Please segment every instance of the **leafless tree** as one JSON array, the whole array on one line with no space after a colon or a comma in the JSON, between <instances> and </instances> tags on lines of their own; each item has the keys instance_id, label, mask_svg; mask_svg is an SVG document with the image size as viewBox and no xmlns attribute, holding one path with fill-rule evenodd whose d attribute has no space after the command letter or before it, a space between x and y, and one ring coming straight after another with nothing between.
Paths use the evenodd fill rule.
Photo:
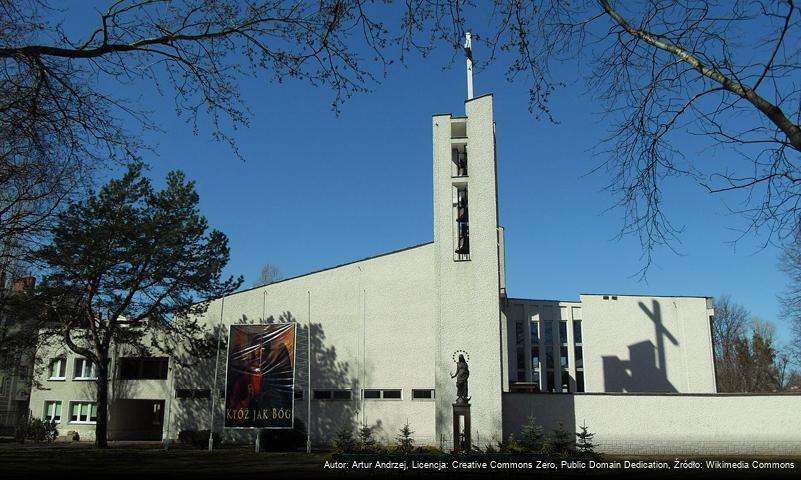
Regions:
<instances>
[{"instance_id":1,"label":"leafless tree","mask_svg":"<svg viewBox=\"0 0 801 480\"><path fill-rule=\"evenodd\" d=\"M742 338L746 338L750 322L751 314L742 306L734 302L729 295L723 295L715 300L715 315L712 322L712 337L717 379L718 390L723 392L730 391L737 391L739 383L739 367L736 357L738 343Z\"/></svg>"},{"instance_id":2,"label":"leafless tree","mask_svg":"<svg viewBox=\"0 0 801 480\"><path fill-rule=\"evenodd\" d=\"M413 50L427 54L440 43L459 53L464 31L472 28L475 41L487 47L481 66L504 62L510 79L528 84L531 111L556 121L559 112L551 112L550 95L563 83L551 73L554 62L578 60L586 73L589 90L602 100L610 129L608 139L599 150L602 159L598 169L609 171L609 188L626 217L620 233L639 235L648 269L655 247L676 245L681 229L664 212L666 177L686 175L712 193L743 192L730 207L749 219L744 231L765 232L765 241L789 239L798 223L801 92L799 82L801 12L792 0L678 0L596 0L527 2L522 0L494 0L490 3L467 0L408 0L390 9L366 0L281 1L119 0L97 14L97 27L77 38L64 31L46 0L0 0L0 76L7 118L28 118L29 126L61 140L45 143L65 150L76 160L116 158L135 155L138 137L120 128L123 117L144 128L156 128L134 101L119 93L119 85L148 84L174 100L176 111L198 130L208 124L214 137L233 144L232 129L248 123L248 112L239 95L238 80L243 76L266 76L277 81L293 77L333 88L335 108L354 93L365 91L384 74L393 57ZM682 140L688 131L720 147L729 158L714 163L698 161Z\"/></svg>"},{"instance_id":3,"label":"leafless tree","mask_svg":"<svg viewBox=\"0 0 801 480\"><path fill-rule=\"evenodd\" d=\"M136 160L142 130L157 129L133 94L139 89L162 94L173 101L176 113L192 125L196 132L207 128L215 139L231 144L237 154L232 131L248 123L249 113L240 96L239 81L246 76L279 82L289 77L332 88L334 109L354 93L364 91L382 75L387 62L382 52L387 43L385 26L367 16L364 2L340 0L301 0L289 2L265 0L226 1L222 0L109 0L109 8L95 12L82 4L70 5L69 10L84 9L97 20L95 27L78 35L67 32L62 23L63 12L50 6L48 0L0 0L0 248L0 266L9 267L62 205L64 199L90 178L92 169L105 166L107 162Z\"/></svg>"},{"instance_id":4,"label":"leafless tree","mask_svg":"<svg viewBox=\"0 0 801 480\"><path fill-rule=\"evenodd\" d=\"M491 16L477 17L476 10L487 6L482 2L454 2L443 0L407 0L405 44L425 50L439 39L455 45L467 27L491 49L482 65L502 60L507 62L509 80L528 82L532 112L555 120L559 112L551 112L549 97L563 82L551 72L555 62L577 61L585 73L589 92L601 100L609 129L607 140L598 150L602 162L594 169L609 172L608 188L626 215L620 234L637 234L643 247L644 273L651 263L653 250L662 245L675 250L682 228L664 213L666 178L685 175L711 193L742 192L724 197L732 210L748 219L741 231L764 235L764 242L788 240L798 225L801 192L801 82L801 11L793 1L667 0L595 0L530 2L521 0L494 0ZM704 161L685 144L686 133L697 135L711 147L721 147L722 160Z\"/></svg>"},{"instance_id":5,"label":"leafless tree","mask_svg":"<svg viewBox=\"0 0 801 480\"><path fill-rule=\"evenodd\" d=\"M282 276L279 268L272 264L266 262L262 267L258 278L252 283L252 287L255 287L267 285L279 280L283 277Z\"/></svg>"}]
</instances>

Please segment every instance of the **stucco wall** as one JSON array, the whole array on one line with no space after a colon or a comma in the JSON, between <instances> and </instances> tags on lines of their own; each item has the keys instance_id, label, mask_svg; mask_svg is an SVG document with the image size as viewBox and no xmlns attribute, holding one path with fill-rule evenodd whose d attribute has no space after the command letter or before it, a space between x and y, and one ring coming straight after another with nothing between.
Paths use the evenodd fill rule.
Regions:
<instances>
[{"instance_id":1,"label":"stucco wall","mask_svg":"<svg viewBox=\"0 0 801 480\"><path fill-rule=\"evenodd\" d=\"M586 421L589 431L596 433L594 440L598 451L609 453L678 455L685 454L801 455L801 418L796 413L801 410L801 395L707 394L539 394L510 393L504 395L504 434L514 433L519 437L520 430L529 415L533 415L548 432L561 422L569 429L579 430L579 426Z\"/></svg>"},{"instance_id":2,"label":"stucco wall","mask_svg":"<svg viewBox=\"0 0 801 480\"><path fill-rule=\"evenodd\" d=\"M306 351L308 327L310 321L312 341L311 389L352 389L353 401L311 400L311 428L313 444L328 442L343 424L374 426L379 439L394 439L398 431L408 419L418 441L428 443L434 440L434 401L412 401L412 389L434 389L434 330L436 325L434 303L433 244L425 244L410 249L357 262L238 293L212 302L203 319L214 326L221 321L226 325L247 322L298 322L296 385L304 390L304 399L295 402L295 416L306 424L309 393L307 375ZM171 430L175 432L183 428L209 428L208 401L204 408L194 400L173 399ZM213 375L211 365L201 368L205 376L192 372L177 377L175 388L201 388L208 385ZM402 389L403 400L361 400L362 388L374 389ZM222 404L218 402L216 428L222 428Z\"/></svg>"},{"instance_id":3,"label":"stucco wall","mask_svg":"<svg viewBox=\"0 0 801 480\"><path fill-rule=\"evenodd\" d=\"M581 295L586 392L657 392L712 393L716 392L709 316L713 313L705 297L666 297L598 295Z\"/></svg>"},{"instance_id":4,"label":"stucco wall","mask_svg":"<svg viewBox=\"0 0 801 480\"><path fill-rule=\"evenodd\" d=\"M452 138L452 125L466 120L438 114L432 118L434 169L434 221L436 256L436 279L438 303L437 355L432 364L436 367L437 391L437 435L447 448L452 436L452 405L456 398L455 382L449 376L456 370L453 354L459 350L468 352L470 369L469 388L472 408L477 412L472 415L472 430L475 439L476 432L487 438L501 435L501 410L502 374L498 234L494 131L492 96L488 95L465 101L467 138ZM456 225L453 204L454 188L467 186L468 197L470 244L470 260L456 261L454 257L454 232ZM467 142L468 177L454 178L452 174L452 145Z\"/></svg>"}]
</instances>

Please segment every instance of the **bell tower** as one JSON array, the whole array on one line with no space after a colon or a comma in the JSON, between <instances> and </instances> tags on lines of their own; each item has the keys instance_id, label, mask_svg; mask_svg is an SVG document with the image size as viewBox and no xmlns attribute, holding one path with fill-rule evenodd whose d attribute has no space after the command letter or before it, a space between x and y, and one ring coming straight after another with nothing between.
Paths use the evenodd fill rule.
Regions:
<instances>
[{"instance_id":1,"label":"bell tower","mask_svg":"<svg viewBox=\"0 0 801 480\"><path fill-rule=\"evenodd\" d=\"M498 227L495 142L492 94L466 99L464 117L444 114L433 115L433 160L435 269L437 294L436 357L435 373L436 385L436 424L437 440L453 446L452 404L456 401L456 385L450 374L455 373L458 354L464 353L469 365L469 395L472 408L472 440L483 444L502 440L502 404L503 372L501 336L501 231ZM468 88L472 91L470 39L465 46L468 54Z\"/></svg>"}]
</instances>

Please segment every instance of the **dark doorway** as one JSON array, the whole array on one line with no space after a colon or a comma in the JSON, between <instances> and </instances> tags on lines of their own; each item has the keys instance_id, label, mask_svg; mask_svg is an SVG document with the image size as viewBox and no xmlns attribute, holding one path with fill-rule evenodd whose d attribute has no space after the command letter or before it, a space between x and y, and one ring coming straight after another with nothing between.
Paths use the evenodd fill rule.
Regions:
<instances>
[{"instance_id":1,"label":"dark doorway","mask_svg":"<svg viewBox=\"0 0 801 480\"><path fill-rule=\"evenodd\" d=\"M114 440L143 441L158 441L162 439L164 420L164 400L136 400L122 399L114 401L111 408L110 431L110 438Z\"/></svg>"}]
</instances>

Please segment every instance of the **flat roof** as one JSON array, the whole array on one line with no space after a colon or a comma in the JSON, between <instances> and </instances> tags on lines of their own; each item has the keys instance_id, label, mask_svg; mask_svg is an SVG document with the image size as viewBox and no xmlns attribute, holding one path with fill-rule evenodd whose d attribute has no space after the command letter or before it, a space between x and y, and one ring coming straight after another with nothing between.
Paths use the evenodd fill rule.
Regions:
<instances>
[{"instance_id":1,"label":"flat roof","mask_svg":"<svg viewBox=\"0 0 801 480\"><path fill-rule=\"evenodd\" d=\"M610 293L580 293L580 295L595 296L614 296L637 297L649 297L672 298L705 298L703 299L713 298L712 296L704 295L669 295L647 294L632 294Z\"/></svg>"}]
</instances>

